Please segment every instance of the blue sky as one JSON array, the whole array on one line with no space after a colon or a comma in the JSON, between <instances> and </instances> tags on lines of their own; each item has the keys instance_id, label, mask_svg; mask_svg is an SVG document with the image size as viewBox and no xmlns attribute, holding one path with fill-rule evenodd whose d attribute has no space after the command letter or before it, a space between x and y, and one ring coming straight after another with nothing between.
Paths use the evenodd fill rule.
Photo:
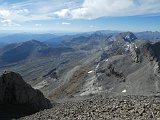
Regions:
<instances>
[{"instance_id":1,"label":"blue sky","mask_svg":"<svg viewBox=\"0 0 160 120\"><path fill-rule=\"evenodd\" d=\"M160 31L160 0L0 0L0 31L7 30L19 31L28 32L84 32L88 31L107 30L131 31Z\"/></svg>"}]
</instances>

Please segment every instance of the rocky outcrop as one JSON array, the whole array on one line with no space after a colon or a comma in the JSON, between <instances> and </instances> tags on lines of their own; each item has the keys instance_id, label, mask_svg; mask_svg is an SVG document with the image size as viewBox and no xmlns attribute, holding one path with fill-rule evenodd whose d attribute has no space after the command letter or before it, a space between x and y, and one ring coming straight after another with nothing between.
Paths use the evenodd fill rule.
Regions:
<instances>
[{"instance_id":1,"label":"rocky outcrop","mask_svg":"<svg viewBox=\"0 0 160 120\"><path fill-rule=\"evenodd\" d=\"M140 62L140 51L138 47L137 49L137 47L133 42L131 45L130 43L130 48L129 49L132 60L137 63Z\"/></svg>"},{"instance_id":2,"label":"rocky outcrop","mask_svg":"<svg viewBox=\"0 0 160 120\"><path fill-rule=\"evenodd\" d=\"M160 57L159 53L160 49L160 42L155 43L147 42L149 43L145 43L141 45L138 47L135 45L135 43L130 44L129 46L129 50L132 60L137 63L144 61L153 61L158 62L160 61Z\"/></svg>"},{"instance_id":3,"label":"rocky outcrop","mask_svg":"<svg viewBox=\"0 0 160 120\"><path fill-rule=\"evenodd\" d=\"M109 56L107 52L109 51L105 51L101 54L100 59L100 61L102 61L108 58Z\"/></svg>"},{"instance_id":4,"label":"rocky outcrop","mask_svg":"<svg viewBox=\"0 0 160 120\"><path fill-rule=\"evenodd\" d=\"M141 46L141 51L145 58L151 61L156 60L154 61L159 61L160 59L159 50L160 52L160 42L156 42L158 43L146 43Z\"/></svg>"},{"instance_id":5,"label":"rocky outcrop","mask_svg":"<svg viewBox=\"0 0 160 120\"><path fill-rule=\"evenodd\" d=\"M18 107L19 105L22 106L27 106L27 107L29 110L34 112L45 109L53 107L49 100L44 97L42 93L38 90L33 89L32 87L25 82L19 74L12 72L6 72L1 76L0 77L0 104L4 106L6 105L4 104L11 105Z\"/></svg>"},{"instance_id":6,"label":"rocky outcrop","mask_svg":"<svg viewBox=\"0 0 160 120\"><path fill-rule=\"evenodd\" d=\"M119 81L117 82L125 82L125 77L123 73L124 72L121 72L115 69L113 64L108 64L107 68L103 69L100 69L95 72L99 75L97 76L104 76L102 77L98 77L98 79L103 79L107 77L112 77L113 79L113 77L117 80Z\"/></svg>"},{"instance_id":7,"label":"rocky outcrop","mask_svg":"<svg viewBox=\"0 0 160 120\"><path fill-rule=\"evenodd\" d=\"M133 60L133 61L137 63L143 61L141 60L156 61L156 62L160 61L160 57L159 53L160 49L160 42L154 43L148 43L150 42L146 43L143 44L139 47L136 46L135 43L130 44L130 48L129 49L131 56Z\"/></svg>"}]
</instances>

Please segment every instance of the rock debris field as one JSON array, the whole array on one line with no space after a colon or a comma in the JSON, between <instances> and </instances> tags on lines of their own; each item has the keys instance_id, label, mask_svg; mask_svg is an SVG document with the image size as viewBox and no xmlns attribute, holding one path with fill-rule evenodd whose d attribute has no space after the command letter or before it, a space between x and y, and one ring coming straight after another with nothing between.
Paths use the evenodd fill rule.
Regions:
<instances>
[{"instance_id":1,"label":"rock debris field","mask_svg":"<svg viewBox=\"0 0 160 120\"><path fill-rule=\"evenodd\" d=\"M93 97L82 100L71 100L67 102L65 102L57 103L52 109L44 110L30 116L25 117L20 119L21 120L160 120L160 97L156 96L126 96L110 97L106 97L103 95L99 95Z\"/></svg>"}]
</instances>

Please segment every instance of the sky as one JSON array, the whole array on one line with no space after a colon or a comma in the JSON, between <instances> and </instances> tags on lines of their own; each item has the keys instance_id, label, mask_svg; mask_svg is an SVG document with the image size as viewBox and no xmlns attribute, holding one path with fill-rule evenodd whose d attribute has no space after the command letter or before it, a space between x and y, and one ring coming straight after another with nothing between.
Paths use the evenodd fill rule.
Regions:
<instances>
[{"instance_id":1,"label":"sky","mask_svg":"<svg viewBox=\"0 0 160 120\"><path fill-rule=\"evenodd\" d=\"M12 31L35 32L83 32L103 30L131 31L135 32L144 31L160 31L160 0L0 0L0 31Z\"/></svg>"}]
</instances>

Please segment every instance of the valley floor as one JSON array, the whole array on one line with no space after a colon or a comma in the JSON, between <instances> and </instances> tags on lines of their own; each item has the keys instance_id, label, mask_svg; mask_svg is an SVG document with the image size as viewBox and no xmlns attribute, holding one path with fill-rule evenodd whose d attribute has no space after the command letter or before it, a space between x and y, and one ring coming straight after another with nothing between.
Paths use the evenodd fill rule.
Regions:
<instances>
[{"instance_id":1,"label":"valley floor","mask_svg":"<svg viewBox=\"0 0 160 120\"><path fill-rule=\"evenodd\" d=\"M52 109L44 110L30 116L25 117L20 119L21 120L160 120L160 97L156 96L125 96L111 97L107 97L104 95L99 95L81 100L71 100L67 102L62 102L56 105Z\"/></svg>"}]
</instances>

